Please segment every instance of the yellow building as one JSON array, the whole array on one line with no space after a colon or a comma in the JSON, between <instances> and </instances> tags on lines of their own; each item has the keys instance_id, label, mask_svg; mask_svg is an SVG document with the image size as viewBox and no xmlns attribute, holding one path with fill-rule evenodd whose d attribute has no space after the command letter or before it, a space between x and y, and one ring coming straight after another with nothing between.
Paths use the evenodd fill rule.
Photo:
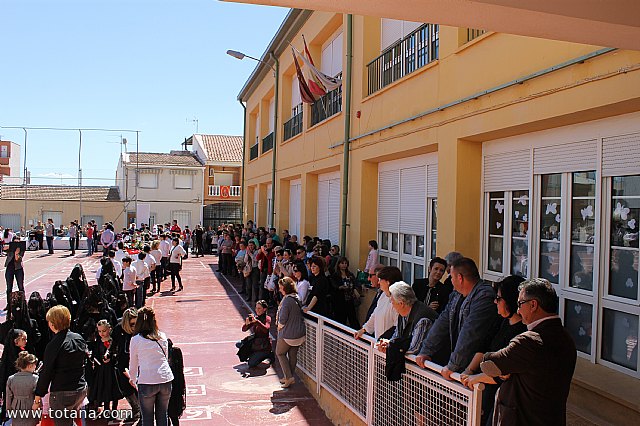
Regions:
<instances>
[{"instance_id":1,"label":"yellow building","mask_svg":"<svg viewBox=\"0 0 640 426\"><path fill-rule=\"evenodd\" d=\"M459 28L386 19L330 13L292 10L267 48L259 64L237 97L246 103L245 200L244 219L275 227L299 235L319 236L343 244L353 264L363 267L370 238L379 241L381 262L400 267L407 283L424 276L430 258L456 250L477 261L483 278L494 282L509 274L546 277L554 284L560 298L560 314L580 353L571 399L585 409L595 393L606 395L614 413L623 419L638 415L640 407L629 399L629 386L636 390L640 373L637 354L640 317L638 226L640 221L640 52ZM342 74L343 85L314 104L301 104L290 44L302 52L303 33L317 67L328 75ZM271 198L273 146L276 152L275 203ZM348 171L344 162L345 130L349 137ZM277 105L272 67L278 69L279 92ZM346 223L340 219L346 198Z\"/></svg>"}]
</instances>

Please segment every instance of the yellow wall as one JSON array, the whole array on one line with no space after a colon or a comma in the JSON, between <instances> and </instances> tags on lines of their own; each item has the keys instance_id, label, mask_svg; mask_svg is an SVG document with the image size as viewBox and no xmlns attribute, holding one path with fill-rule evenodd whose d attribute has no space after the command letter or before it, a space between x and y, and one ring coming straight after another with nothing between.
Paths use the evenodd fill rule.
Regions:
<instances>
[{"instance_id":1,"label":"yellow wall","mask_svg":"<svg viewBox=\"0 0 640 426\"><path fill-rule=\"evenodd\" d=\"M438 254L443 255L454 249L478 260L480 255L481 217L482 142L501 137L526 133L640 110L640 52L618 50L558 70L536 78L363 137L367 133L409 118L426 111L549 68L597 50L599 47L495 33L487 33L465 44L466 30L441 25L439 59L367 97L367 64L380 54L380 22L378 18L355 16L353 38L352 138L348 213L347 256L361 267L366 257L368 239L377 238L377 163L437 151L439 166L438 206ZM282 143L282 124L290 118L290 81L293 70L291 51L287 49L280 59L281 76L278 133L276 222L280 230L288 226L288 188L281 181L300 177L302 181L301 233L311 235L316 232L317 173L342 169L342 146L330 147L342 142L344 130L344 113L340 113L309 129L310 107L304 105L304 128L302 134ZM346 29L346 18L330 13L315 12L291 42L300 50L302 45L300 34L304 33L316 61L320 59L320 46L341 26ZM246 164L246 185L265 185L271 181L271 153L267 153ZM263 109L272 95L273 79L269 74L248 100L248 111ZM266 197L260 196L260 211L265 210ZM253 198L246 197L248 205L252 206ZM252 207L244 211L252 215Z\"/></svg>"}]
</instances>

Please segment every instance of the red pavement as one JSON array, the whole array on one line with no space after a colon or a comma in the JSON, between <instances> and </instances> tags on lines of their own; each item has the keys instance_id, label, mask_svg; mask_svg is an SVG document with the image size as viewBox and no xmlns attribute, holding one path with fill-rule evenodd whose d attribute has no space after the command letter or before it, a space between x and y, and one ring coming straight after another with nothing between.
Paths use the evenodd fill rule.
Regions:
<instances>
[{"instance_id":1,"label":"red pavement","mask_svg":"<svg viewBox=\"0 0 640 426\"><path fill-rule=\"evenodd\" d=\"M234 343L246 335L241 330L243 320L249 312L247 305L226 278L213 272L217 267L217 259L214 255L201 258L190 258L184 261L182 274L185 291L172 294L166 291L147 299L147 304L155 307L159 320L159 328L183 350L187 388L187 409L180 421L190 425L307 425L322 426L331 424L314 399L300 382L287 389L281 389L279 381L281 372L263 364L263 368L247 370L246 364L238 361ZM99 255L89 258L82 254L68 258L68 252L59 251L50 257L45 251L27 252L25 259L25 289L27 296L34 291L39 291L45 297L55 281L66 279L76 263L82 263L90 285L95 284L95 272L99 265ZM162 290L170 289L170 280L162 282ZM0 301L3 307L7 300L3 291ZM107 424L103 422L89 422L89 424ZM120 423L112 421L108 424L115 425ZM5 312L0 317L4 321ZM0 273L5 274L2 266Z\"/></svg>"}]
</instances>

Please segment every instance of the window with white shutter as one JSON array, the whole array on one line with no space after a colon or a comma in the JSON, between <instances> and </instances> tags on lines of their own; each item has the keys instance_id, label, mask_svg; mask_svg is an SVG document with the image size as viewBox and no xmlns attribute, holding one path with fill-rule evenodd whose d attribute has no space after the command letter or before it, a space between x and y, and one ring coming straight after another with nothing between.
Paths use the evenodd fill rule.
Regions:
<instances>
[{"instance_id":1,"label":"window with white shutter","mask_svg":"<svg viewBox=\"0 0 640 426\"><path fill-rule=\"evenodd\" d=\"M340 193L341 193L339 172L322 175L318 176L318 201L317 224L318 236L323 239L329 239L332 244L338 244L340 232Z\"/></svg>"},{"instance_id":2,"label":"window with white shutter","mask_svg":"<svg viewBox=\"0 0 640 426\"><path fill-rule=\"evenodd\" d=\"M295 180L290 183L289 211L289 231L290 235L295 235L300 237L300 226L301 204L301 180Z\"/></svg>"},{"instance_id":3,"label":"window with white shutter","mask_svg":"<svg viewBox=\"0 0 640 426\"><path fill-rule=\"evenodd\" d=\"M384 18L381 19L381 51L383 51L415 30L423 24L419 22L406 21Z\"/></svg>"},{"instance_id":4,"label":"window with white shutter","mask_svg":"<svg viewBox=\"0 0 640 426\"><path fill-rule=\"evenodd\" d=\"M192 185L193 175L189 174L174 174L174 188L177 189L192 189Z\"/></svg>"},{"instance_id":5,"label":"window with white shutter","mask_svg":"<svg viewBox=\"0 0 640 426\"><path fill-rule=\"evenodd\" d=\"M138 183L139 188L154 189L158 187L158 175L154 173L140 173Z\"/></svg>"},{"instance_id":6,"label":"window with white shutter","mask_svg":"<svg viewBox=\"0 0 640 426\"><path fill-rule=\"evenodd\" d=\"M341 32L325 45L322 51L320 69L323 73L332 77L342 72L343 48L343 33Z\"/></svg>"}]
</instances>

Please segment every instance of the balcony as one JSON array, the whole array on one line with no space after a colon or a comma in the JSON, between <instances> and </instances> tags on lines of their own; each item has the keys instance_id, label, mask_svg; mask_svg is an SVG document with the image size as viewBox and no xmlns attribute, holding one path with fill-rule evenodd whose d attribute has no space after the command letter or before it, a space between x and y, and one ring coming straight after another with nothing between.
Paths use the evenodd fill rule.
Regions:
<instances>
[{"instance_id":1,"label":"balcony","mask_svg":"<svg viewBox=\"0 0 640 426\"><path fill-rule=\"evenodd\" d=\"M292 117L286 122L284 124L284 136L283 140L285 141L301 133L303 126L303 111L302 104L300 104L294 108Z\"/></svg>"},{"instance_id":2,"label":"balcony","mask_svg":"<svg viewBox=\"0 0 640 426\"><path fill-rule=\"evenodd\" d=\"M250 154L249 159L252 160L257 158L259 153L259 144L257 143L250 147Z\"/></svg>"},{"instance_id":3,"label":"balcony","mask_svg":"<svg viewBox=\"0 0 640 426\"><path fill-rule=\"evenodd\" d=\"M382 54L367 65L368 73L368 95L375 93L390 84L438 59L439 43L439 26L435 24L424 24L393 45L388 47Z\"/></svg>"},{"instance_id":4,"label":"balcony","mask_svg":"<svg viewBox=\"0 0 640 426\"><path fill-rule=\"evenodd\" d=\"M208 196L212 197L231 198L239 198L241 195L241 186L236 186L214 185L208 185Z\"/></svg>"},{"instance_id":5,"label":"balcony","mask_svg":"<svg viewBox=\"0 0 640 426\"><path fill-rule=\"evenodd\" d=\"M272 131L271 133L264 138L262 140L262 152L263 154L268 151L272 149L274 141L273 142L274 136Z\"/></svg>"},{"instance_id":6,"label":"balcony","mask_svg":"<svg viewBox=\"0 0 640 426\"><path fill-rule=\"evenodd\" d=\"M467 42L469 42L478 37L482 35L487 31L485 30L468 28L467 31Z\"/></svg>"},{"instance_id":7,"label":"balcony","mask_svg":"<svg viewBox=\"0 0 640 426\"><path fill-rule=\"evenodd\" d=\"M342 107L342 85L334 90L329 92L314 103L311 108L311 126L313 126L340 112Z\"/></svg>"}]
</instances>

